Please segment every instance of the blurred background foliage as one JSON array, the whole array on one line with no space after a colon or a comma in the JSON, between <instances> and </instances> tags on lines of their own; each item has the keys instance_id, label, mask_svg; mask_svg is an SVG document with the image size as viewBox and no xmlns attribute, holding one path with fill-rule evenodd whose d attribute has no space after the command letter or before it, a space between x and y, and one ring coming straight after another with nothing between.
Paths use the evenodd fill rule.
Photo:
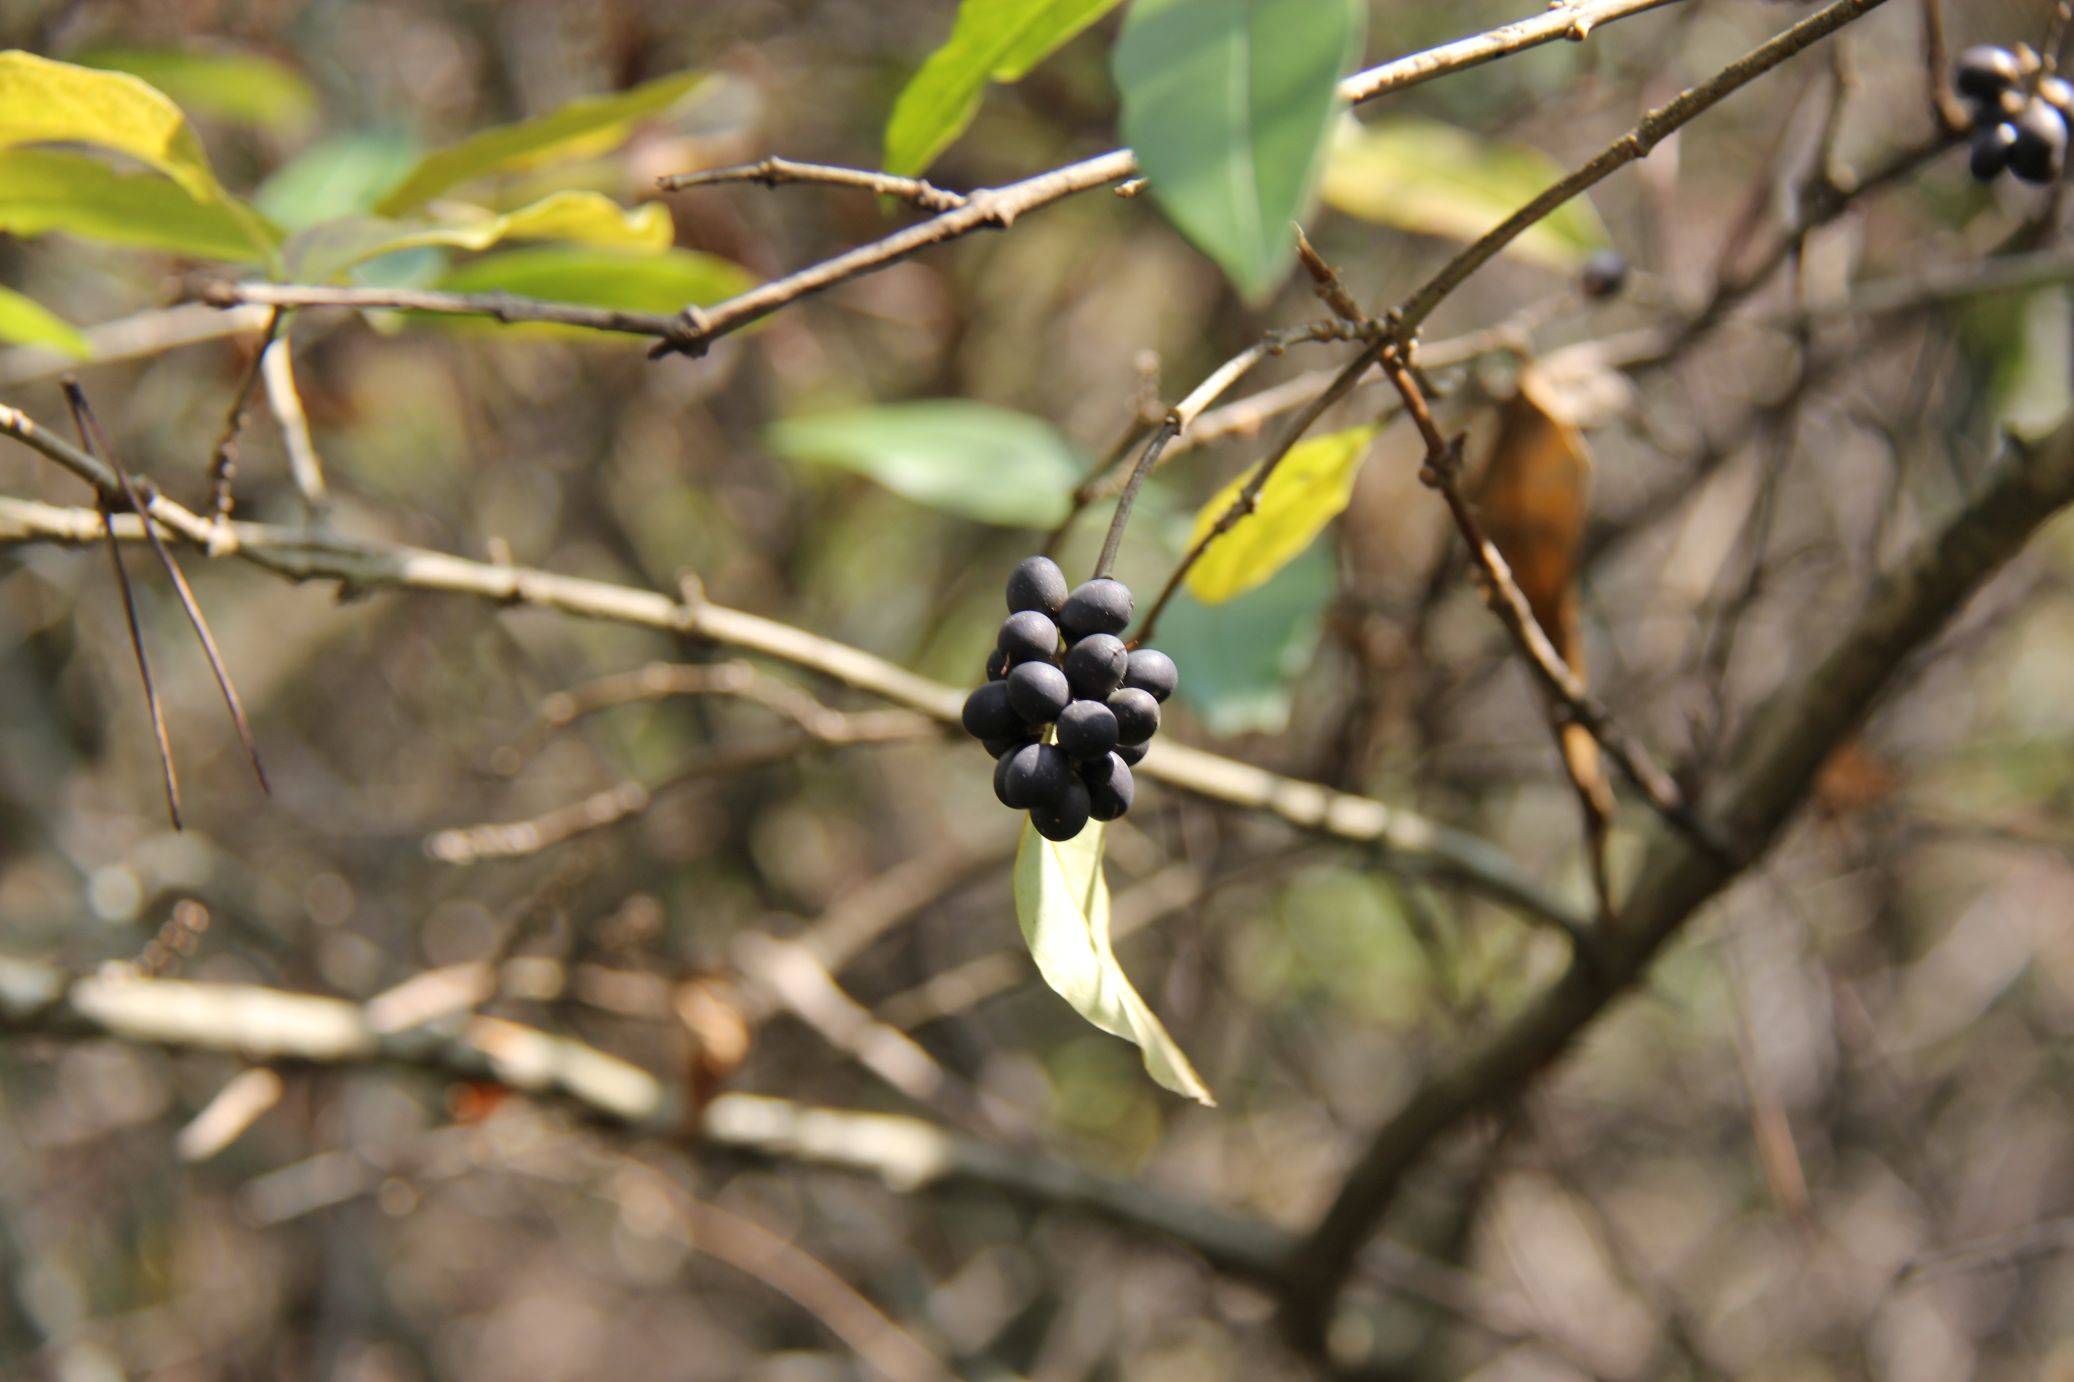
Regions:
<instances>
[{"instance_id":1,"label":"blurred background foliage","mask_svg":"<svg viewBox=\"0 0 2074 1382\"><path fill-rule=\"evenodd\" d=\"M1465 1035L1514 1010L1562 958L1549 936L1489 904L1381 870L1362 854L1156 789L1111 833L1125 964L1220 1096L1216 1110L1183 1105L1033 980L1007 892L1014 820L990 801L983 760L938 740L815 755L665 793L631 823L516 861L455 867L427 856L436 830L550 809L627 778L654 783L768 714L708 699L629 707L514 749L544 696L658 658L708 657L668 639L407 593L339 600L235 566L188 563L250 708L276 784L271 801L245 775L204 667L162 589L142 595L190 802L191 829L169 831L115 590L98 553L0 552L0 944L82 967L134 955L184 897L215 918L187 975L369 997L430 966L536 953L674 978L729 973L745 934L793 934L920 866L947 880L844 970L859 1002L910 1033L962 1088L988 1130L1300 1226L1365 1132ZM1391 1235L1503 1303L1511 1334L1387 1293L1360 1327L1386 1353L1443 1376L2074 1377L2074 543L2063 523L1953 635L1825 778L1818 808L1554 1078L1425 1171ZM698 1252L672 1196L693 1195L798 1241L966 1376L1189 1378L1294 1376L1257 1298L1197 1262L1070 1217L969 1193L914 1200L882 1187L641 1147L633 1156L543 1113L387 1074L298 1075L249 1135L198 1167L172 1148L236 1064L101 1045L0 1047L0 1360L11 1375L677 1378L853 1376L859 1366L795 1303ZM999 583L1149 391L1168 403L1266 328L1316 316L1298 283L1248 306L1146 201L1094 192L802 303L710 353L651 364L637 339L307 311L290 324L295 370L340 530L716 598L966 684L998 618ZM138 73L173 98L197 129L219 180L289 234L373 211L426 155L492 128L682 73L706 76L550 162L499 168L466 192L487 213L594 193L648 253L577 240L391 252L361 265L358 281L505 290L655 309L712 299L883 233L910 214L858 192L749 186L657 195L659 175L768 154L875 167L896 93L951 25L947 0L144 0L0 4L0 41L74 63ZM1596 683L1630 726L1703 779L1726 726L1817 648L1867 578L1947 510L1996 445L2067 410L2074 327L2057 283L1895 319L1742 326L1639 381L1633 406L1593 432L1592 524L1581 578ZM1584 895L1571 790L1540 710L1417 481L1415 438L1387 428L1325 536L1263 586L1208 607L1184 594L1163 626L1186 702L1172 736L1477 829ZM1927 129L1918 6L1898 3L1699 122L1457 294L1430 340L1531 314L1537 350L1664 320L1705 298L1734 226L1790 216L1830 94L1849 84L1831 155L1860 168ZM1794 14L1758 0L1701 0L1397 95L1358 114L1308 229L1363 303L1387 303L1420 282L1456 243ZM1810 236L1771 308L1969 261L2039 213L2037 194L1975 187L1951 158ZM131 467L195 504L232 394L250 366L251 330L75 366ZM991 86L935 182L964 190L1114 145L1112 16L1011 85ZM0 282L81 332L166 308L199 263L103 236L0 237ZM1143 599L1170 571L1198 509L1265 444L1246 437L1188 453L1146 495L1118 571ZM761 1023L737 1086L850 1107L912 1107L781 1016ZM660 1070L685 1058L673 1024L575 1002L499 1002ZM1377 61L1522 15L1509 3L1373 5L1367 59ZM279 428L262 414L248 427L238 475L239 515L301 523ZM6 400L55 425L59 360L32 344L0 352ZM1947 5L1953 42L2036 40L2047 4ZM0 451L0 492L71 504L91 497L20 450ZM1582 256L1603 243L1635 266L1632 290L1588 305L1574 289ZM1502 366L1450 376L1452 421L1487 432ZM1069 570L1092 562L1105 510L1073 532ZM1357 392L1328 422L1376 416L1380 391ZM1256 385L1326 362L1293 351Z\"/></svg>"}]
</instances>

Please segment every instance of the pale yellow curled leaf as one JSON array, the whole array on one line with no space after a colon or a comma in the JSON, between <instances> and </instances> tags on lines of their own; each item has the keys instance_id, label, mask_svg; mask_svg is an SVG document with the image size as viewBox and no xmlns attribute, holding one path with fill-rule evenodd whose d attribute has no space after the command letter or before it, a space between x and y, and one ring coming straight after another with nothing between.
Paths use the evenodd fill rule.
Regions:
<instances>
[{"instance_id":1,"label":"pale yellow curled leaf","mask_svg":"<svg viewBox=\"0 0 2074 1382\"><path fill-rule=\"evenodd\" d=\"M13 291L0 286L0 340L10 344L41 347L54 350L75 359L84 359L93 353L89 343L77 329L34 301Z\"/></svg>"},{"instance_id":2,"label":"pale yellow curled leaf","mask_svg":"<svg viewBox=\"0 0 2074 1382\"><path fill-rule=\"evenodd\" d=\"M152 172L122 172L95 156L54 150L16 148L0 152L0 231L25 238L58 232L106 242L200 258L232 262L253 262L267 257L251 238L254 225L267 225L248 209L242 213L223 203L197 200L175 182Z\"/></svg>"},{"instance_id":3,"label":"pale yellow curled leaf","mask_svg":"<svg viewBox=\"0 0 2074 1382\"><path fill-rule=\"evenodd\" d=\"M683 72L660 78L618 94L578 99L544 116L486 130L426 156L374 209L383 216L393 216L417 207L460 183L482 176L530 167L551 159L596 154L621 143L638 120L665 112L707 79L703 73Z\"/></svg>"},{"instance_id":4,"label":"pale yellow curled leaf","mask_svg":"<svg viewBox=\"0 0 2074 1382\"><path fill-rule=\"evenodd\" d=\"M660 254L671 246L675 233L668 208L657 202L628 209L597 192L565 190L500 215L477 207L450 208L440 219L393 220L380 217L348 217L319 224L291 239L285 254L290 273L310 281L326 282L371 259L403 250L433 247L479 252L505 241L553 241L636 254Z\"/></svg>"},{"instance_id":5,"label":"pale yellow curled leaf","mask_svg":"<svg viewBox=\"0 0 2074 1382\"><path fill-rule=\"evenodd\" d=\"M1285 456L1261 487L1252 513L1240 515L1234 524L1211 541L1189 572L1188 589L1203 604L1221 603L1263 584L1303 551L1350 502L1355 478L1378 428L1362 426L1301 442ZM1189 547L1205 541L1258 473L1257 465L1226 485L1199 512Z\"/></svg>"},{"instance_id":6,"label":"pale yellow curled leaf","mask_svg":"<svg viewBox=\"0 0 2074 1382\"><path fill-rule=\"evenodd\" d=\"M223 189L211 169L203 148L179 108L170 99L136 76L50 60L25 51L0 51L0 148L47 143L87 144L126 155L170 179L197 203L220 205L240 224L256 258L268 254L277 240L262 219Z\"/></svg>"},{"instance_id":7,"label":"pale yellow curled leaf","mask_svg":"<svg viewBox=\"0 0 2074 1382\"><path fill-rule=\"evenodd\" d=\"M1111 943L1111 899L1102 864L1105 826L1091 822L1074 839L1062 843L1050 842L1026 824L1014 864L1013 887L1019 922L1033 959L1046 983L1093 1026L1139 1045L1147 1072L1161 1086L1210 1106L1216 1103L1207 1086L1123 973Z\"/></svg>"},{"instance_id":8,"label":"pale yellow curled leaf","mask_svg":"<svg viewBox=\"0 0 2074 1382\"><path fill-rule=\"evenodd\" d=\"M1320 194L1327 205L1353 216L1414 233L1467 241L1483 235L1563 177L1565 168L1530 146L1488 139L1454 126L1417 116L1395 116L1367 124L1345 121L1328 155ZM1566 271L1609 243L1606 229L1588 199L1579 195L1511 242L1504 253Z\"/></svg>"}]
</instances>

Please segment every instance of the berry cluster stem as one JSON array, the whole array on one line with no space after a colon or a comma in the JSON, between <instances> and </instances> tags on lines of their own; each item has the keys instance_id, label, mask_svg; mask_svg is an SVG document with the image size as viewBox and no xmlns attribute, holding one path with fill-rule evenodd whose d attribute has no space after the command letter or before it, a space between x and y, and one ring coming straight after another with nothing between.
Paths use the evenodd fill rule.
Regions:
<instances>
[{"instance_id":1,"label":"berry cluster stem","mask_svg":"<svg viewBox=\"0 0 2074 1382\"><path fill-rule=\"evenodd\" d=\"M1161 454L1180 432L1180 422L1170 413L1151 436L1134 466L1120 495L1092 575L1096 580L1110 575L1135 501L1146 479L1157 464Z\"/></svg>"}]
</instances>

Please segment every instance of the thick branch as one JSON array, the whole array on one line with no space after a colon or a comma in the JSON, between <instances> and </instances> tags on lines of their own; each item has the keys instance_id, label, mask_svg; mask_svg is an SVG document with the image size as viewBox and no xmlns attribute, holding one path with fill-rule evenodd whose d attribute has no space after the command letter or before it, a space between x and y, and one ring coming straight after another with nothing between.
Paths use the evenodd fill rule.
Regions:
<instances>
[{"instance_id":1,"label":"thick branch","mask_svg":"<svg viewBox=\"0 0 2074 1382\"><path fill-rule=\"evenodd\" d=\"M1806 674L1774 693L1723 759L1735 772L1704 804L1738 851L1734 862L1719 861L1667 826L1656 831L1607 945L1573 961L1562 977L1512 1023L1420 1087L1379 1130L1352 1166L1337 1196L1294 1255L1282 1309L1287 1330L1304 1347L1319 1347L1342 1281L1393 1202L1404 1177L1445 1134L1511 1098L1644 973L1654 956L1707 902L1765 850L1797 809L1826 759L1860 724L1904 661L1931 640L1972 594L2052 516L2074 500L2074 420L2033 448L2016 450L1990 472L1977 496L1871 589L1845 631Z\"/></svg>"}]
</instances>

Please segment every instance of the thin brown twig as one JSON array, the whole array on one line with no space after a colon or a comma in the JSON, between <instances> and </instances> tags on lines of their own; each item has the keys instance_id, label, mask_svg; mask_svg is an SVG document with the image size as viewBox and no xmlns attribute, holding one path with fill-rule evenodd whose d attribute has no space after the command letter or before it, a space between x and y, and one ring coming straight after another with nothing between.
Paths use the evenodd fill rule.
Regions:
<instances>
[{"instance_id":1,"label":"thin brown twig","mask_svg":"<svg viewBox=\"0 0 2074 1382\"><path fill-rule=\"evenodd\" d=\"M658 798L697 782L748 771L797 758L810 748L884 745L940 733L937 726L922 716L896 710L841 716L842 726L825 725L817 731L790 732L720 749L692 760L651 785L629 780L571 803L523 820L472 825L441 830L426 840L427 855L449 865L471 865L488 860L525 857L620 823L648 810Z\"/></svg>"},{"instance_id":2,"label":"thin brown twig","mask_svg":"<svg viewBox=\"0 0 2074 1382\"><path fill-rule=\"evenodd\" d=\"M1403 303L1393 321L1400 340L1408 342L1431 313L1473 274L1519 236L1613 172L1646 156L1664 138L1752 81L1856 19L1884 4L1888 0L1837 0L1735 60L1708 79L1646 114L1636 126L1456 255Z\"/></svg>"},{"instance_id":3,"label":"thin brown twig","mask_svg":"<svg viewBox=\"0 0 2074 1382\"><path fill-rule=\"evenodd\" d=\"M261 379L264 357L273 346L285 312L277 306L269 310L267 320L252 358L233 397L223 430L214 448L208 472L211 497L209 513L217 521L229 520L233 513L236 451L250 401Z\"/></svg>"},{"instance_id":4,"label":"thin brown twig","mask_svg":"<svg viewBox=\"0 0 2074 1382\"><path fill-rule=\"evenodd\" d=\"M214 307L253 305L282 308L338 307L359 310L396 310L438 314L484 316L507 324L544 323L582 327L601 331L663 338L666 344L686 335L678 316L543 301L506 293L464 294L431 290L217 281L202 286L195 296Z\"/></svg>"},{"instance_id":5,"label":"thin brown twig","mask_svg":"<svg viewBox=\"0 0 2074 1382\"><path fill-rule=\"evenodd\" d=\"M735 660L718 663L680 663L657 661L628 672L611 674L548 696L541 702L533 725L510 746L509 760L517 762L532 758L554 735L580 720L610 709L675 697L714 696L743 700L772 710L812 736L833 737L842 734L849 718L793 684L774 677L745 662Z\"/></svg>"},{"instance_id":6,"label":"thin brown twig","mask_svg":"<svg viewBox=\"0 0 2074 1382\"><path fill-rule=\"evenodd\" d=\"M1486 584L1488 601L1546 694L1568 720L1585 728L1658 813L1720 863L1736 857L1733 850L1694 811L1668 773L1617 724L1565 661L1538 621L1503 556L1489 538L1459 485L1460 441L1447 439L1433 418L1413 372L1394 349L1383 352L1380 365L1402 399L1428 450L1419 478L1441 495Z\"/></svg>"},{"instance_id":7,"label":"thin brown twig","mask_svg":"<svg viewBox=\"0 0 2074 1382\"><path fill-rule=\"evenodd\" d=\"M186 617L196 635L228 711L237 736L262 791L271 796L271 788L242 702L214 636L186 577L154 525L146 521L143 532L172 583ZM148 510L139 486L114 452L76 381L67 379L64 388L75 417L91 449L96 449L114 475L123 499L132 511L142 515Z\"/></svg>"},{"instance_id":8,"label":"thin brown twig","mask_svg":"<svg viewBox=\"0 0 2074 1382\"><path fill-rule=\"evenodd\" d=\"M108 547L152 728L162 774L162 783L171 824L176 831L183 829L179 787L166 720L144 644L133 591L124 563L111 506L104 499L99 510L105 529Z\"/></svg>"},{"instance_id":9,"label":"thin brown twig","mask_svg":"<svg viewBox=\"0 0 2074 1382\"><path fill-rule=\"evenodd\" d=\"M1254 468L1245 484L1209 529L1195 541L1174 568L1135 636L1140 643L1153 637L1159 619L1188 574L1210 545L1255 509L1260 492L1274 472L1319 417L1349 392L1361 376L1382 357L1384 347L1381 341L1373 341L1292 419L1267 457Z\"/></svg>"},{"instance_id":10,"label":"thin brown twig","mask_svg":"<svg viewBox=\"0 0 2074 1382\"><path fill-rule=\"evenodd\" d=\"M773 156L754 162L668 175L656 179L659 190L669 192L732 183L758 183L771 189L790 184L812 184L864 190L905 201L925 211L942 212L964 206L967 197L935 186L925 180L841 166L804 162Z\"/></svg>"}]
</instances>

